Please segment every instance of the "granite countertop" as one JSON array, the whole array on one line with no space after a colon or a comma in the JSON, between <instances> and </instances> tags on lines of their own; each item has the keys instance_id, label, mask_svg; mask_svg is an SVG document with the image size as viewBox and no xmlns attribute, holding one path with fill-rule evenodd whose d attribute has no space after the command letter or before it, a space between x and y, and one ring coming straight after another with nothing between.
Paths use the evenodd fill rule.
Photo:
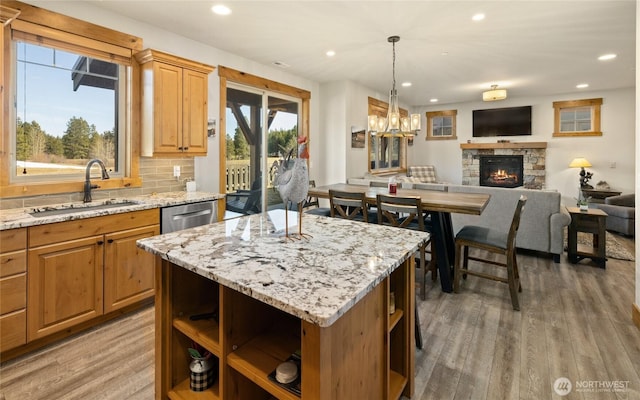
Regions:
<instances>
[{"instance_id":1,"label":"granite countertop","mask_svg":"<svg viewBox=\"0 0 640 400\"><path fill-rule=\"evenodd\" d=\"M19 228L94 217L142 210L219 199L224 198L223 194L199 192L167 192L155 194L95 201L90 203L77 202L15 209L0 210L0 230ZM83 210L70 213L48 215L46 211L65 209ZM100 208L106 205L111 208ZM37 213L45 211L41 215Z\"/></svg>"},{"instance_id":2,"label":"granite countertop","mask_svg":"<svg viewBox=\"0 0 640 400\"><path fill-rule=\"evenodd\" d=\"M429 238L429 233L335 218L303 214L303 232L312 236L308 239L284 240L285 210L274 210L266 213L232 219L208 225L138 240L138 246L170 262L323 328L329 326L361 299L410 256ZM289 232L297 233L297 213L289 211Z\"/></svg>"}]
</instances>

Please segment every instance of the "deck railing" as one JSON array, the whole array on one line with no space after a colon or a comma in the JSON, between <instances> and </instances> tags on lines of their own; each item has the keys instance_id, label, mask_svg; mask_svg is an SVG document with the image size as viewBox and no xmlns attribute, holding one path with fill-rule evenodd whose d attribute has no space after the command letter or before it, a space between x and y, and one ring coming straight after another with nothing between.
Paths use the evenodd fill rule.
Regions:
<instances>
[{"instance_id":1,"label":"deck railing","mask_svg":"<svg viewBox=\"0 0 640 400\"><path fill-rule=\"evenodd\" d=\"M249 190L252 184L250 160L227 160L226 175L226 192L229 193L239 190ZM273 187L273 182L274 176L273 171L268 170L268 176L267 187L269 188ZM271 165L278 158L269 158L269 165Z\"/></svg>"}]
</instances>

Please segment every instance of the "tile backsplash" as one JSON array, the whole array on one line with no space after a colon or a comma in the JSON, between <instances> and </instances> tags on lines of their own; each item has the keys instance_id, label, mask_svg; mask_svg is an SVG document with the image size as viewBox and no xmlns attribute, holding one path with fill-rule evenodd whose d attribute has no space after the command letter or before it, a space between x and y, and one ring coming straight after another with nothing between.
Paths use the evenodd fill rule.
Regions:
<instances>
[{"instance_id":1,"label":"tile backsplash","mask_svg":"<svg viewBox=\"0 0 640 400\"><path fill-rule=\"evenodd\" d=\"M106 199L118 197L124 197L157 193L179 191L185 191L186 181L194 179L194 161L193 157L173 158L149 158L141 157L139 163L140 175L142 179L142 187L106 190L94 189L91 194L94 200ZM72 192L47 195L31 196L0 199L0 209L31 207L62 203L82 201L83 197L83 192ZM176 179L173 175L174 166L180 166L180 178Z\"/></svg>"}]
</instances>

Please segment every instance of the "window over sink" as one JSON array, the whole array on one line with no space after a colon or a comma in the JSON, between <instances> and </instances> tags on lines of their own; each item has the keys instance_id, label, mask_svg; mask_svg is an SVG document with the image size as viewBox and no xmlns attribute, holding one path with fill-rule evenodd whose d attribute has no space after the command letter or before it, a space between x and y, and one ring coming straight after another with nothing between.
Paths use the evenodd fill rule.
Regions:
<instances>
[{"instance_id":1,"label":"window over sink","mask_svg":"<svg viewBox=\"0 0 640 400\"><path fill-rule=\"evenodd\" d=\"M11 161L13 165L11 176L11 182L75 179L84 177L86 164L90 159L97 158L103 161L112 177L121 177L124 169L124 153L127 130L126 112L127 84L130 68L124 65L49 46L33 44L28 41L15 40L15 79L15 124L12 128L15 150Z\"/></svg>"},{"instance_id":2,"label":"window over sink","mask_svg":"<svg viewBox=\"0 0 640 400\"><path fill-rule=\"evenodd\" d=\"M99 158L107 164L112 179L102 182L102 188L120 188L140 185L138 161L139 111L134 105L139 103L139 67L132 55L142 49L142 39L133 36L18 2L10 2L12 6L22 10L13 19L6 21L0 36L3 46L2 68L5 85L2 95L3 111L2 138L0 142L0 197L11 197L82 191L87 163L91 158Z\"/></svg>"}]
</instances>

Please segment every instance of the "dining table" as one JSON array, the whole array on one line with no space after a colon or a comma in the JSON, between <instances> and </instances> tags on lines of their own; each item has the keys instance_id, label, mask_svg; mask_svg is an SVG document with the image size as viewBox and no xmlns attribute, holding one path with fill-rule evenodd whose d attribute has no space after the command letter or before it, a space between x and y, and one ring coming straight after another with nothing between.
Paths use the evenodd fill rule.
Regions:
<instances>
[{"instance_id":1,"label":"dining table","mask_svg":"<svg viewBox=\"0 0 640 400\"><path fill-rule=\"evenodd\" d=\"M390 193L388 187L378 187L341 183L325 185L309 188L309 196L328 199L330 190L364 193L368 204L375 206L377 201L377 195L381 194L400 197L419 197L424 211L431 215L432 231L432 239L436 254L436 258L442 291L448 293L452 292L453 264L455 253L455 238L451 218L451 213L456 213L476 215L480 215L490 201L490 194L472 193L461 193L444 191L398 187L395 193Z\"/></svg>"}]
</instances>

